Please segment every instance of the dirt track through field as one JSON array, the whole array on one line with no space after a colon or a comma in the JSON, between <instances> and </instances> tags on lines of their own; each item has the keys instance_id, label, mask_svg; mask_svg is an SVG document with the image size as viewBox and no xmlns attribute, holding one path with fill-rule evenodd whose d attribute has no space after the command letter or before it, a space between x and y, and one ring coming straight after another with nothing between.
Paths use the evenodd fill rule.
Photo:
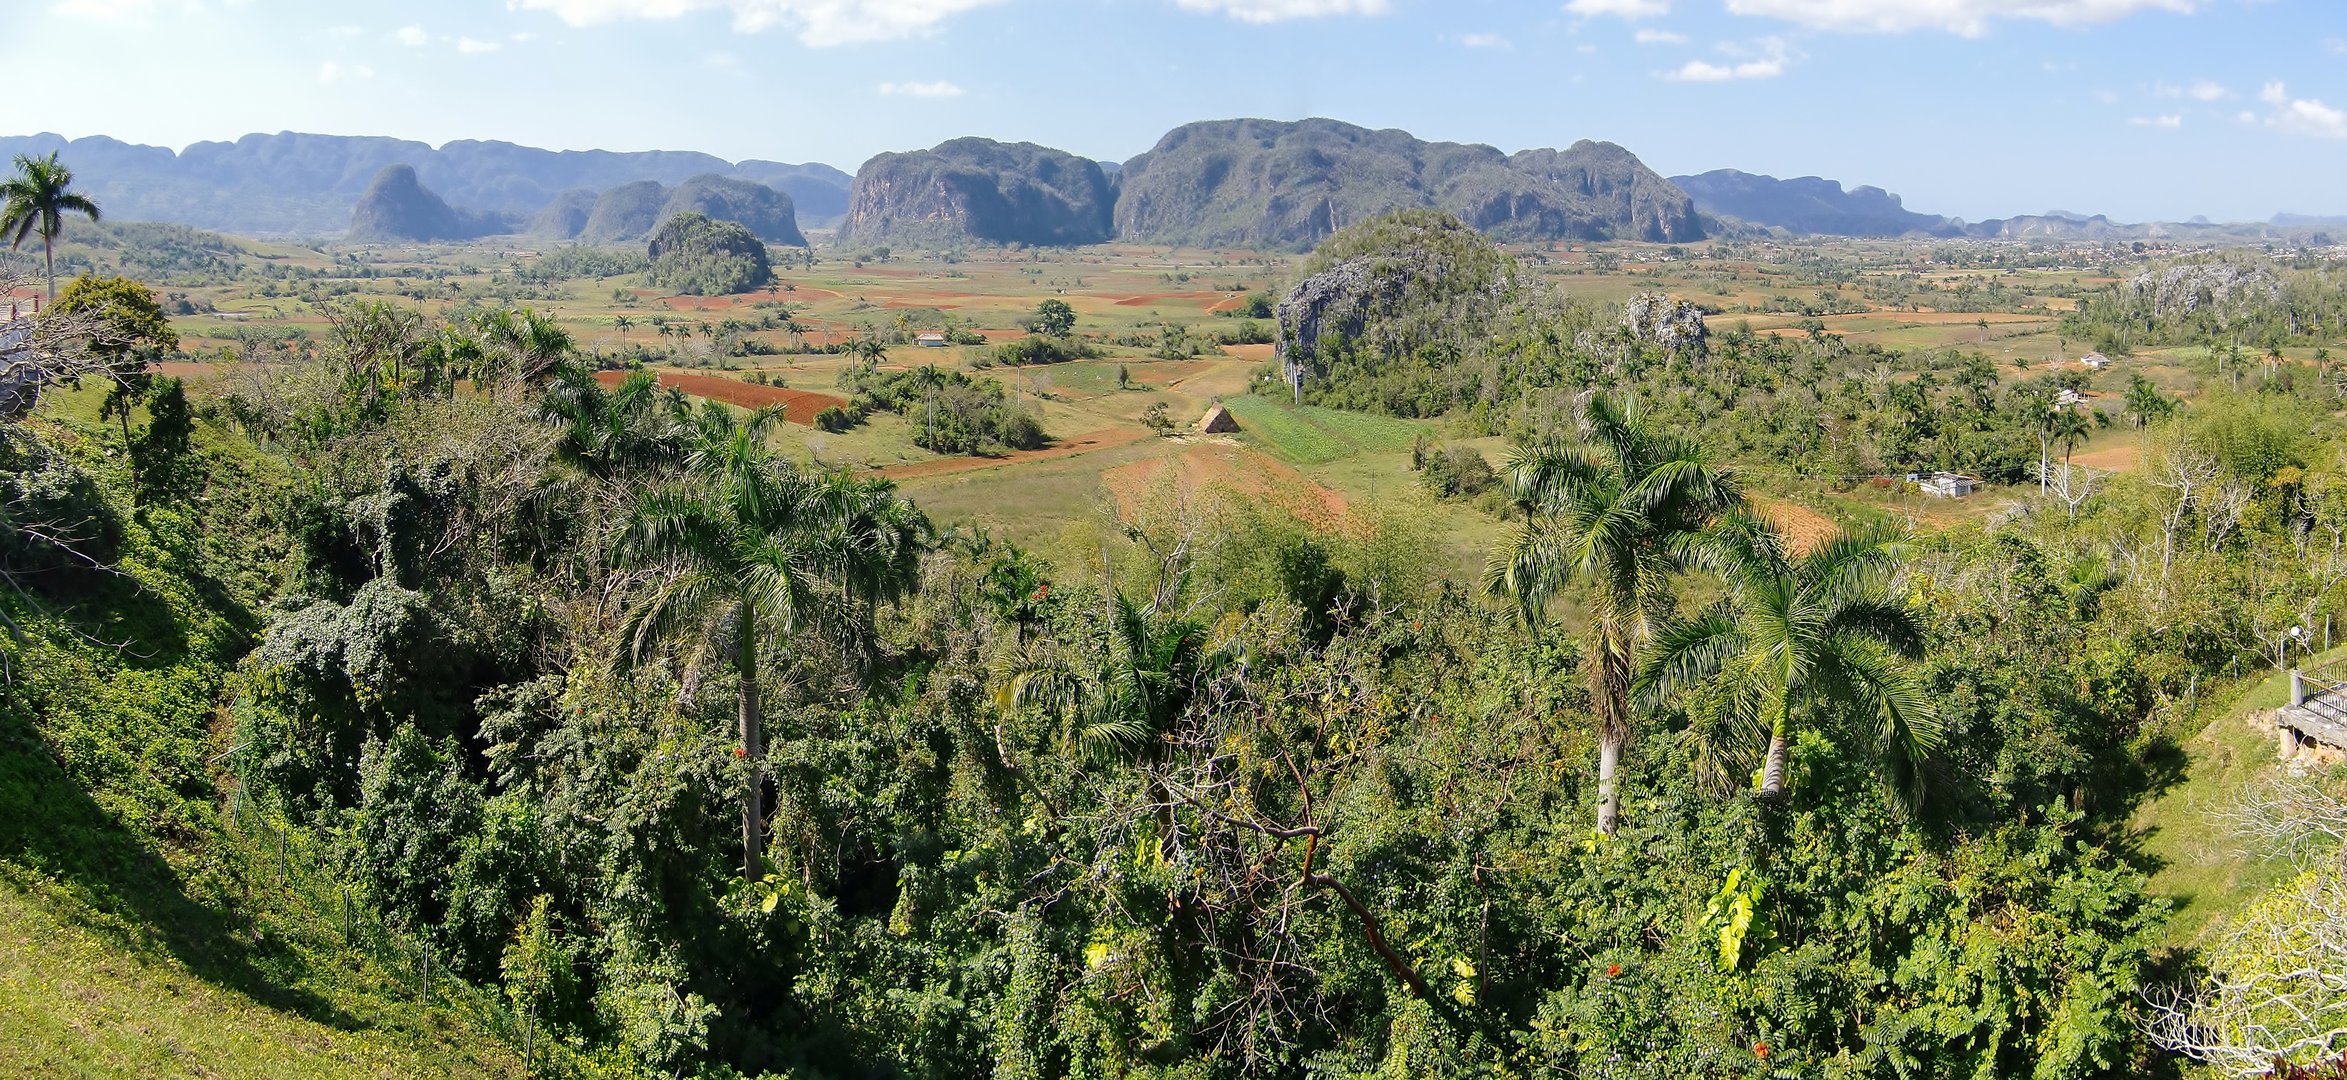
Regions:
<instances>
[{"instance_id":1,"label":"dirt track through field","mask_svg":"<svg viewBox=\"0 0 2347 1080\"><path fill-rule=\"evenodd\" d=\"M1279 503L1321 526L1335 526L1349 510L1348 500L1341 494L1311 480L1290 467L1249 448L1214 438L1191 437L1178 455L1134 462L1106 471L1100 479L1124 511L1131 512L1140 495L1170 472L1178 489L1186 495L1209 489L1221 489L1253 500Z\"/></svg>"},{"instance_id":2,"label":"dirt track through field","mask_svg":"<svg viewBox=\"0 0 2347 1080\"><path fill-rule=\"evenodd\" d=\"M847 405L846 399L833 395L749 383L738 380L700 374L662 371L657 373L659 385L679 389L688 394L752 409L781 405L785 420L812 427L816 414L826 407ZM621 371L596 372L595 378L607 388L623 383L629 373Z\"/></svg>"}]
</instances>

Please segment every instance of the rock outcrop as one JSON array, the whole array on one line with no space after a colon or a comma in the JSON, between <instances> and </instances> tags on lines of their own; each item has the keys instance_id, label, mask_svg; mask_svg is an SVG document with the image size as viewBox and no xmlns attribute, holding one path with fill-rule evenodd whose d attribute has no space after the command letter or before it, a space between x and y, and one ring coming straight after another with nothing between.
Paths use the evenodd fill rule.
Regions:
<instances>
[{"instance_id":1,"label":"rock outcrop","mask_svg":"<svg viewBox=\"0 0 2347 1080\"><path fill-rule=\"evenodd\" d=\"M1115 192L1096 161L1028 143L1007 144L980 138L961 138L927 150L877 155L857 172L840 235L843 240L864 244L895 242L949 243L958 240L1039 245L1077 245L1103 242L1109 238Z\"/></svg>"},{"instance_id":2,"label":"rock outcrop","mask_svg":"<svg viewBox=\"0 0 2347 1080\"><path fill-rule=\"evenodd\" d=\"M532 236L559 239L574 239L584 232L598 199L597 193L583 189L574 189L560 194L535 217L529 231Z\"/></svg>"},{"instance_id":3,"label":"rock outcrop","mask_svg":"<svg viewBox=\"0 0 2347 1080\"><path fill-rule=\"evenodd\" d=\"M718 221L698 213L688 212L670 217L659 226L648 242L647 249L651 264L646 277L652 284L689 295L724 295L751 291L773 280L767 247L746 227L736 222Z\"/></svg>"},{"instance_id":4,"label":"rock outcrop","mask_svg":"<svg viewBox=\"0 0 2347 1080\"><path fill-rule=\"evenodd\" d=\"M649 235L658 225L667 197L665 188L655 181L639 181L612 187L599 195L577 238L594 243L609 243L642 238Z\"/></svg>"},{"instance_id":5,"label":"rock outcrop","mask_svg":"<svg viewBox=\"0 0 2347 1080\"><path fill-rule=\"evenodd\" d=\"M497 215L459 211L421 184L415 169L403 163L384 168L361 196L352 214L347 237L358 242L417 242L462 240L511 231L511 223Z\"/></svg>"},{"instance_id":6,"label":"rock outcrop","mask_svg":"<svg viewBox=\"0 0 2347 1080\"><path fill-rule=\"evenodd\" d=\"M1400 130L1373 130L1322 118L1291 122L1245 119L1196 123L1177 128L1120 170L1116 231L1120 239L1205 246L1308 247L1349 225L1399 209L1432 208L1448 211L1486 234L1503 240L1628 239L1675 242L1702 239L1703 226L1687 196L1617 145L1583 141L1564 151L1529 149L1511 157L1489 146L1424 141Z\"/></svg>"},{"instance_id":7,"label":"rock outcrop","mask_svg":"<svg viewBox=\"0 0 2347 1080\"><path fill-rule=\"evenodd\" d=\"M2139 273L2128 280L2125 287L2130 297L2148 306L2152 314L2159 317L2187 316L2204 308L2215 309L2255 308L2280 302L2282 284L2270 270L2224 262L2201 262L2180 264Z\"/></svg>"},{"instance_id":8,"label":"rock outcrop","mask_svg":"<svg viewBox=\"0 0 2347 1080\"><path fill-rule=\"evenodd\" d=\"M1669 353L1701 355L1707 351L1707 327L1701 310L1688 301L1674 299L1661 293L1643 293L1634 297L1624 306L1623 325L1632 335Z\"/></svg>"},{"instance_id":9,"label":"rock outcrop","mask_svg":"<svg viewBox=\"0 0 2347 1080\"><path fill-rule=\"evenodd\" d=\"M1305 275L1275 307L1280 334L1274 355L1293 394L1301 401L1306 381L1329 370L1339 343L1387 356L1408 356L1429 343L1444 342L1465 347L1481 337L1518 285L1515 263L1455 216L1438 211L1414 210L1374 219L1334 236L1305 265Z\"/></svg>"}]
</instances>

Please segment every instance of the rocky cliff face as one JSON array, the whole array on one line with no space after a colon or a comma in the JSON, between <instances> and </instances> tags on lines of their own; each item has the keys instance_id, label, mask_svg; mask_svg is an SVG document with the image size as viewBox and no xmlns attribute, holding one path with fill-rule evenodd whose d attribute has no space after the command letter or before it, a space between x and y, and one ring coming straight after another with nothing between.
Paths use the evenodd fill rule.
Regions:
<instances>
[{"instance_id":1,"label":"rocky cliff face","mask_svg":"<svg viewBox=\"0 0 2347 1080\"><path fill-rule=\"evenodd\" d=\"M922 151L882 154L868 161L856 174L841 239L866 244L894 241L949 242L959 239L1041 245L1075 245L1103 242L1109 238L1115 191L1096 162L1030 143L1007 144L979 138L962 138Z\"/></svg>"},{"instance_id":2,"label":"rocky cliff face","mask_svg":"<svg viewBox=\"0 0 2347 1080\"><path fill-rule=\"evenodd\" d=\"M355 205L348 230L350 240L365 242L410 242L460 240L510 231L511 223L495 215L465 212L454 209L445 200L423 186L414 168L400 163L382 169Z\"/></svg>"},{"instance_id":3,"label":"rocky cliff face","mask_svg":"<svg viewBox=\"0 0 2347 1080\"><path fill-rule=\"evenodd\" d=\"M1308 247L1346 226L1398 209L1433 208L1449 211L1488 235L1507 240L1590 239L1696 240L1705 234L1687 196L1617 146L1584 141L1565 151L1532 150L1510 157L1488 146L1427 142L1399 130L1372 130L1323 118L1289 122L1246 119L1199 123L1177 128L1122 168L1115 230L1121 239L1214 246Z\"/></svg>"},{"instance_id":4,"label":"rocky cliff face","mask_svg":"<svg viewBox=\"0 0 2347 1080\"><path fill-rule=\"evenodd\" d=\"M1783 228L1792 233L1861 237L1892 237L1913 234L1952 236L1963 234L1963 222L1907 210L1899 197L1880 188L1863 186L1845 191L1841 183L1813 176L1787 179L1726 169L1698 175L1671 178L1703 212L1766 227Z\"/></svg>"}]
</instances>

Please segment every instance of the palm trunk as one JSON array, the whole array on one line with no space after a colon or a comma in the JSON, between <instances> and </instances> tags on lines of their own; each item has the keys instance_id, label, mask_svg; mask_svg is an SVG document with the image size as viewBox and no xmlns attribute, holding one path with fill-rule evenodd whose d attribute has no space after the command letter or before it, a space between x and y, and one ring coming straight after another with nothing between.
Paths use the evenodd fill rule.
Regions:
<instances>
[{"instance_id":1,"label":"palm trunk","mask_svg":"<svg viewBox=\"0 0 2347 1080\"><path fill-rule=\"evenodd\" d=\"M50 304L54 305L56 294L53 255L53 235L43 234L45 268L47 283L47 299Z\"/></svg>"},{"instance_id":2,"label":"palm trunk","mask_svg":"<svg viewBox=\"0 0 2347 1080\"><path fill-rule=\"evenodd\" d=\"M1780 715L1773 727L1764 767L1761 794L1764 798L1773 799L1778 797L1784 792L1788 750L1785 721Z\"/></svg>"},{"instance_id":3,"label":"palm trunk","mask_svg":"<svg viewBox=\"0 0 2347 1080\"><path fill-rule=\"evenodd\" d=\"M1631 734L1628 714L1631 661L1626 632L1601 620L1594 645L1593 706L1597 714L1599 748L1597 833L1610 838L1617 830L1620 804L1618 769L1622 754Z\"/></svg>"},{"instance_id":4,"label":"palm trunk","mask_svg":"<svg viewBox=\"0 0 2347 1080\"><path fill-rule=\"evenodd\" d=\"M736 647L737 667L740 683L738 694L740 737L748 766L743 798L744 881L753 882L759 879L764 847L763 777L765 753L762 737L762 721L758 680L758 659L752 617L745 610L740 618Z\"/></svg>"}]
</instances>

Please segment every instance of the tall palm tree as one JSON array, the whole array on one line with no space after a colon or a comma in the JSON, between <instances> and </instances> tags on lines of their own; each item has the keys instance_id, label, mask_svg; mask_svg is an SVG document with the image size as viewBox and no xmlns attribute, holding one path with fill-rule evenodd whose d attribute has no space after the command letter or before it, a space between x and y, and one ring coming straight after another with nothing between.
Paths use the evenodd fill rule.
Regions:
<instances>
[{"instance_id":1,"label":"tall palm tree","mask_svg":"<svg viewBox=\"0 0 2347 1080\"><path fill-rule=\"evenodd\" d=\"M486 342L501 355L500 369L508 367L530 385L544 384L576 351L576 340L551 317L530 308L486 312L477 317L476 328Z\"/></svg>"},{"instance_id":2,"label":"tall palm tree","mask_svg":"<svg viewBox=\"0 0 2347 1080\"><path fill-rule=\"evenodd\" d=\"M574 368L562 370L540 401L540 414L560 427L563 438L556 449L562 458L592 476L606 480L681 459L687 440L694 432L694 417L681 393L661 388L651 371L634 371L621 384L606 391L589 373Z\"/></svg>"},{"instance_id":3,"label":"tall palm tree","mask_svg":"<svg viewBox=\"0 0 2347 1080\"><path fill-rule=\"evenodd\" d=\"M1787 753L1792 737L1805 727L1843 734L1863 732L1890 788L1912 806L1921 800L1922 762L1941 742L1942 732L1909 663L1923 653L1922 620L1894 593L1903 567L1903 535L1883 530L1844 531L1803 556L1791 556L1774 528L1752 515L1738 512L1712 527L1696 547L1696 562L1724 577L1730 594L1701 614L1660 627L1636 683L1641 702L1651 705L1678 690L1711 681L1724 693L1733 730L1766 737L1760 791L1772 799L1785 791Z\"/></svg>"},{"instance_id":4,"label":"tall palm tree","mask_svg":"<svg viewBox=\"0 0 2347 1080\"><path fill-rule=\"evenodd\" d=\"M2060 409L2052 420L2051 434L2053 439L2063 446L2065 475L2068 474L2076 445L2091 433L2092 423L2082 408Z\"/></svg>"},{"instance_id":5,"label":"tall palm tree","mask_svg":"<svg viewBox=\"0 0 2347 1080\"><path fill-rule=\"evenodd\" d=\"M53 244L68 214L82 214L95 224L102 217L99 207L89 198L71 190L73 174L54 151L43 159L20 153L14 160L16 175L0 183L0 234L9 235L12 248L20 248L29 235L39 235L43 244L48 298L53 302L56 296Z\"/></svg>"},{"instance_id":6,"label":"tall palm tree","mask_svg":"<svg viewBox=\"0 0 2347 1080\"><path fill-rule=\"evenodd\" d=\"M918 582L920 557L937 546L937 533L932 523L917 507L897 496L892 480L837 471L818 480L818 500L824 514L821 536L837 576L843 617L839 626L843 647L855 646L858 635L868 633L877 606L903 597Z\"/></svg>"},{"instance_id":7,"label":"tall palm tree","mask_svg":"<svg viewBox=\"0 0 2347 1080\"><path fill-rule=\"evenodd\" d=\"M1733 475L1711 464L1698 441L1652 428L1635 406L1593 393L1578 409L1578 440L1543 439L1513 449L1505 474L1513 497L1527 509L1527 523L1511 530L1491 556L1484 578L1488 592L1513 599L1526 625L1539 626L1548 602L1574 583L1588 586L1590 605L1584 660L1599 741L1597 830L1611 836L1619 815L1618 765L1631 733L1631 686L1639 647L1668 603L1670 577L1682 568L1685 543L1716 516L1743 502Z\"/></svg>"},{"instance_id":8,"label":"tall palm tree","mask_svg":"<svg viewBox=\"0 0 2347 1080\"><path fill-rule=\"evenodd\" d=\"M714 402L699 413L683 482L648 491L640 497L620 541L619 554L625 564L665 570L660 582L631 606L624 627L623 665L639 662L664 645L682 645L692 665L721 659L737 674L738 754L748 762L741 803L744 880L758 880L765 847L763 709L760 696L761 661L769 641L780 643L833 617L835 592L823 582L827 553L821 537L817 485L769 454L766 438L777 414L765 410L740 421Z\"/></svg>"}]
</instances>

